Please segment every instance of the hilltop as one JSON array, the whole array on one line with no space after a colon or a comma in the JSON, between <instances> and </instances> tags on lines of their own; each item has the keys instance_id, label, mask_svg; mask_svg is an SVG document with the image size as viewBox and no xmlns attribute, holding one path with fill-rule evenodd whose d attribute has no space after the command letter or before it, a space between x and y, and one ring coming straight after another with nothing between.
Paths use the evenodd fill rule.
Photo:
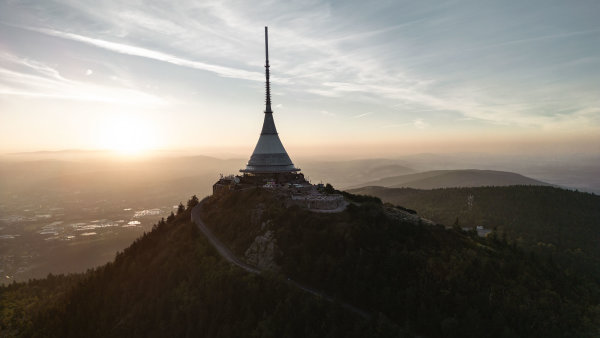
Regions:
<instances>
[{"instance_id":1,"label":"hilltop","mask_svg":"<svg viewBox=\"0 0 600 338\"><path fill-rule=\"evenodd\" d=\"M395 176L387 177L372 181L360 184L361 187L372 186L378 186L394 188L400 188L405 187L419 189L429 189L455 187L501 186L520 185L537 185L546 186L550 184L515 173L511 172L489 170L465 169L463 170L436 170Z\"/></svg>"},{"instance_id":2,"label":"hilltop","mask_svg":"<svg viewBox=\"0 0 600 338\"><path fill-rule=\"evenodd\" d=\"M108 264L83 274L55 277L3 287L0 291L1 307L0 328L3 335L88 336L138 336L283 337L328 336L332 337L401 336L594 336L600 326L597 309L600 292L597 285L580 276L567 274L544 258L530 255L495 236L485 239L459 230L449 229L415 218L404 218L405 209L383 204L378 198L341 193L351 203L344 212L330 214L312 212L295 205L290 207L272 190L257 188L209 197L200 206L202 219L237 256L253 264L269 259L261 274L251 274L223 260L190 220L191 210L198 204L196 199L189 200L187 208L181 205L177 214L161 221ZM296 288L286 282L288 277L333 298L333 304ZM335 300L356 306L370 315L365 319L336 304Z\"/></svg>"}]
</instances>

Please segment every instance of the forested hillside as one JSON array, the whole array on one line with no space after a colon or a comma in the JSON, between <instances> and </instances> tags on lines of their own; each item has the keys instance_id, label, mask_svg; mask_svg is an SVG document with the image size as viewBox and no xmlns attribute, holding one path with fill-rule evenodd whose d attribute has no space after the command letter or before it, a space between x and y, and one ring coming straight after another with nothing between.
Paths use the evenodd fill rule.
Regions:
<instances>
[{"instance_id":1,"label":"forested hillside","mask_svg":"<svg viewBox=\"0 0 600 338\"><path fill-rule=\"evenodd\" d=\"M512 186L504 187L450 188L445 189L423 190L401 188L395 189L376 187L368 187L352 190L352 192L376 196L387 202L416 210L422 216L438 223L450 226L456 224L460 227L483 226L490 229L496 229L500 235L521 247L561 259L569 267L584 271L593 270L600 281L600 196L592 194L551 187L533 186Z\"/></svg>"},{"instance_id":2,"label":"forested hillside","mask_svg":"<svg viewBox=\"0 0 600 338\"><path fill-rule=\"evenodd\" d=\"M260 276L249 274L223 261L191 222L189 209L165 221L158 223L154 230L137 240L111 263L84 274L52 277L27 283L16 283L0 289L0 337L187 337L283 337L287 336L304 337L349 336L362 337L378 333L378 320L368 323L352 313L289 286L278 276L266 273ZM380 329L385 330L386 322L379 320Z\"/></svg>"},{"instance_id":3,"label":"forested hillside","mask_svg":"<svg viewBox=\"0 0 600 338\"><path fill-rule=\"evenodd\" d=\"M253 275L225 262L190 221L190 211L198 201L193 199L166 220L159 222L152 231L137 240L111 263L82 275L60 276L0 288L0 336L105 337L109 336L170 337L198 336L213 337L396 337L400 336L493 337L526 336L564 337L597 336L600 332L600 290L597 284L583 276L573 275L557 268L551 260L527 253L497 237L482 239L473 234L391 217L393 208L383 205L379 199L345 194L353 202L346 211L336 214L313 213L298 207L287 208L281 197L264 189L254 189L206 199L202 206L202 219L240 257L257 236L271 230L276 242L276 262L280 270ZM355 306L370 314L367 320L335 304L306 293L287 282L287 278L299 281L336 299Z\"/></svg>"},{"instance_id":4,"label":"forested hillside","mask_svg":"<svg viewBox=\"0 0 600 338\"><path fill-rule=\"evenodd\" d=\"M559 270L550 259L528 254L498 237L483 239L472 233L392 219L381 202L376 198L346 195L358 203L350 205L346 212L338 214L317 214L295 207L285 209L280 199L265 191L255 190L211 199L204 204L205 222L241 256L256 236L269 231L274 232L279 250L277 261L283 273L373 313L380 313L409 332L429 336L583 336L597 334L600 321L598 303L600 292L596 281Z\"/></svg>"}]
</instances>

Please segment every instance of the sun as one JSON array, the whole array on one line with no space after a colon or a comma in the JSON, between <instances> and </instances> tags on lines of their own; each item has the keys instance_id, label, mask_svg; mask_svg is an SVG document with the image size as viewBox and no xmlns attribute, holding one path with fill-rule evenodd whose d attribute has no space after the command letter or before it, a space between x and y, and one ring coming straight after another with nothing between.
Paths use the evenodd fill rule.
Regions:
<instances>
[{"instance_id":1,"label":"sun","mask_svg":"<svg viewBox=\"0 0 600 338\"><path fill-rule=\"evenodd\" d=\"M156 145L152 126L150 122L136 116L122 114L108 119L101 128L100 135L101 148L112 150L123 155L139 155L155 147Z\"/></svg>"}]
</instances>

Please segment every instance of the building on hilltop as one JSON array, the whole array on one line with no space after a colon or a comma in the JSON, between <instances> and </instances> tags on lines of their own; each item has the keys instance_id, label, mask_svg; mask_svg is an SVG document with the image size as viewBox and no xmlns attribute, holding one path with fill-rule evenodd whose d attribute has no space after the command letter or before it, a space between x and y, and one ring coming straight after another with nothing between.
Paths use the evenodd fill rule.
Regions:
<instances>
[{"instance_id":1,"label":"building on hilltop","mask_svg":"<svg viewBox=\"0 0 600 338\"><path fill-rule=\"evenodd\" d=\"M271 106L268 47L268 27L265 27L265 47L266 61L265 65L266 83L266 105L264 113L264 120L262 130L260 136L253 152L245 168L240 170L243 174L243 180L249 183L253 182L258 183L268 179L274 179L277 183L292 182L305 182L303 174L299 173L300 169L295 167L283 145L280 139L276 129L273 117L273 112Z\"/></svg>"},{"instance_id":2,"label":"building on hilltop","mask_svg":"<svg viewBox=\"0 0 600 338\"><path fill-rule=\"evenodd\" d=\"M261 187L269 190L283 198L288 206L296 205L317 212L340 212L346 207L347 203L342 195L338 194L324 193L323 185L312 185L304 177L299 168L295 167L281 141L275 126L271 105L268 48L268 28L265 26L265 47L266 61L265 65L266 81L266 103L263 126L256 146L245 168L240 170L243 176L222 176L213 186L213 196L225 195L232 192Z\"/></svg>"},{"instance_id":3,"label":"building on hilltop","mask_svg":"<svg viewBox=\"0 0 600 338\"><path fill-rule=\"evenodd\" d=\"M237 184L241 182L239 178L232 175L224 176L221 174L219 180L214 184L213 185L213 195L218 195L234 190Z\"/></svg>"}]
</instances>

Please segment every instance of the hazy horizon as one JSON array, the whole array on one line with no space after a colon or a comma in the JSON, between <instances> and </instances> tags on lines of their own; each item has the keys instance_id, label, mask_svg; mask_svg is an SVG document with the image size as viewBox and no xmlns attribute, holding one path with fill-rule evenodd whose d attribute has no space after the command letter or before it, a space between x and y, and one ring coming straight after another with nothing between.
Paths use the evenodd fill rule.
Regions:
<instances>
[{"instance_id":1,"label":"hazy horizon","mask_svg":"<svg viewBox=\"0 0 600 338\"><path fill-rule=\"evenodd\" d=\"M480 155L506 157L511 156L515 157L526 156L561 158L577 156L592 158L600 157L600 152L593 148L588 149L579 147L575 144L564 143L559 146L550 144L528 143L530 147L523 148L512 143L499 146L493 150L483 147L460 147L444 149L428 146L400 148L391 144L350 144L342 145L328 144L320 146L285 146L292 159L301 158L344 160L350 160L380 158L393 158L428 154L453 156L458 155ZM205 147L145 149L140 151L123 151L118 149L102 148L46 148L24 149L0 152L0 160L13 156L44 154L48 155L66 153L83 153L98 154L102 153L120 159L133 159L168 155L173 156L208 156L221 159L242 158L250 157L256 143L249 143L235 147Z\"/></svg>"},{"instance_id":2,"label":"hazy horizon","mask_svg":"<svg viewBox=\"0 0 600 338\"><path fill-rule=\"evenodd\" d=\"M461 170L470 169L502 171L515 173L564 188L577 189L589 192L600 193L600 181L597 176L597 172L600 167L600 156L587 153L549 153L535 154L468 152L440 153L373 153L367 154L356 152L349 154L340 152L320 155L308 151L291 153L293 162L299 167L306 176L316 182L329 182L342 189L383 178L406 174L436 170ZM219 174L239 174L239 169L243 168L248 160L251 149L229 149L225 151L202 149L147 151L133 155L113 150L74 150L28 152L5 154L0 155L0 170L3 174L1 185L10 185L14 175L21 181L20 169L14 174L11 163L30 173L29 180L35 182L36 175L45 175L47 165L53 172L55 165L62 162L61 170L56 173L65 177L95 171L109 176L116 175L125 168L138 171L142 177L153 177L160 180L169 179L185 171L189 178L203 176L200 191L208 193L212 184ZM35 162L36 166L30 168L26 167L28 162ZM86 184L80 181L80 185L72 188L76 190ZM171 173L164 168L171 168ZM184 165L180 169L177 165ZM81 171L85 167L90 169Z\"/></svg>"}]
</instances>

